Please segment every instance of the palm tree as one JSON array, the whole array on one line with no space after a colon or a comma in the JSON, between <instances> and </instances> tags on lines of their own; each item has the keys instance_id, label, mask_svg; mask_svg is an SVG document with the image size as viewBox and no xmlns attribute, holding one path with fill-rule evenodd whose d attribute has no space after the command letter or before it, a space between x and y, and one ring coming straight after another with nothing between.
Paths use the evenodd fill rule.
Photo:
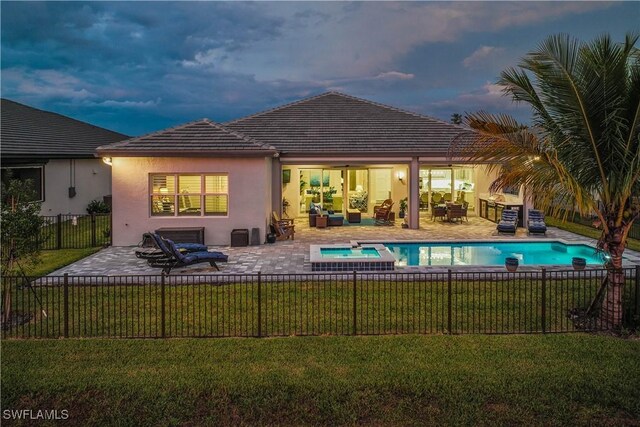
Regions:
<instances>
[{"instance_id":1,"label":"palm tree","mask_svg":"<svg viewBox=\"0 0 640 427\"><path fill-rule=\"evenodd\" d=\"M504 86L504 92L516 102L528 104L533 113L531 126L527 126L506 115L495 115L482 112L466 115L466 122L478 132L478 137L467 143L468 154L476 162L491 162L491 168L499 171L498 178L492 185L493 190L514 185L523 185L535 196L535 204L559 217L565 208L576 209L580 214L597 214L596 225L603 227L598 246L608 257L605 297L600 314L610 327L619 327L622 321L622 294L624 282L622 259L629 230L640 213L640 61L640 52L636 46L638 35L628 34L622 44L613 43L609 35L600 36L590 43L583 43L564 34L549 37L522 59L517 68L510 68L502 72L498 83Z\"/></svg>"}]
</instances>

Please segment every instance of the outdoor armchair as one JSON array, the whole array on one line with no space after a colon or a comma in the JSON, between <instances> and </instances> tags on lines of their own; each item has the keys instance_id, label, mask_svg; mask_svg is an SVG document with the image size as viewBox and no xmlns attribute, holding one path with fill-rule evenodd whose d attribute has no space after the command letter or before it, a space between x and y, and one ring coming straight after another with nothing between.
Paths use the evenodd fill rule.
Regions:
<instances>
[{"instance_id":1,"label":"outdoor armchair","mask_svg":"<svg viewBox=\"0 0 640 427\"><path fill-rule=\"evenodd\" d=\"M388 209L390 210L394 203L392 199L387 199L383 201L381 205L378 205L374 206L374 217L375 219L378 211L379 210Z\"/></svg>"},{"instance_id":2,"label":"outdoor armchair","mask_svg":"<svg viewBox=\"0 0 640 427\"><path fill-rule=\"evenodd\" d=\"M460 220L464 217L462 205L458 204L452 204L447 210L447 217L449 221L455 221Z\"/></svg>"},{"instance_id":3,"label":"outdoor armchair","mask_svg":"<svg viewBox=\"0 0 640 427\"><path fill-rule=\"evenodd\" d=\"M432 208L432 221L435 221L436 218L444 219L447 213L447 210L445 206L441 206L437 205Z\"/></svg>"},{"instance_id":4,"label":"outdoor armchair","mask_svg":"<svg viewBox=\"0 0 640 427\"><path fill-rule=\"evenodd\" d=\"M383 207L379 207L375 212L374 217L375 221L375 225L392 225L391 216L392 212L393 202L385 206L386 200L384 204L383 202Z\"/></svg>"}]
</instances>

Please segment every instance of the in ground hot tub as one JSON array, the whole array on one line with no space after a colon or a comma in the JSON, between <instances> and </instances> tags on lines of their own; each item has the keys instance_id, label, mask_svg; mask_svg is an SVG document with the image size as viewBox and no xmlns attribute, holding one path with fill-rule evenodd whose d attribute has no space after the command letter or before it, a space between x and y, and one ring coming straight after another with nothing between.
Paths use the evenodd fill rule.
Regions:
<instances>
[{"instance_id":1,"label":"in ground hot tub","mask_svg":"<svg viewBox=\"0 0 640 427\"><path fill-rule=\"evenodd\" d=\"M310 245L310 260L312 267L312 271L333 271L337 272L352 271L385 271L394 270L395 259L392 253L382 244L367 244L357 247L353 247L347 244L337 245Z\"/></svg>"}]
</instances>

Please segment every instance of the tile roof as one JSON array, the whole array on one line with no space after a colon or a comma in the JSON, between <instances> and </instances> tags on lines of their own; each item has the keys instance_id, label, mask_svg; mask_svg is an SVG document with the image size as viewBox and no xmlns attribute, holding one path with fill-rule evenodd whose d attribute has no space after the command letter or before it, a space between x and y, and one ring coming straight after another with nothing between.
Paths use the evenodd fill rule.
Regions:
<instances>
[{"instance_id":1,"label":"tile roof","mask_svg":"<svg viewBox=\"0 0 640 427\"><path fill-rule=\"evenodd\" d=\"M258 154L263 156L276 153L275 148L254 140L224 127L207 119L202 119L196 121L105 146L98 147L97 152L102 155L140 155L144 156L153 155L172 155L183 156L197 154L213 154L217 155L234 154Z\"/></svg>"},{"instance_id":2,"label":"tile roof","mask_svg":"<svg viewBox=\"0 0 640 427\"><path fill-rule=\"evenodd\" d=\"M59 158L93 158L96 147L128 138L128 136L99 127L55 113L34 108L3 98L1 102L0 125L0 143L3 158L36 158L40 159Z\"/></svg>"},{"instance_id":3,"label":"tile roof","mask_svg":"<svg viewBox=\"0 0 640 427\"><path fill-rule=\"evenodd\" d=\"M283 154L366 154L372 155L405 154L421 155L425 156L446 155L449 151L452 142L472 135L472 131L467 128L415 113L405 111L385 105L336 92L328 92L320 95L308 98L226 123L226 127L273 146Z\"/></svg>"}]
</instances>

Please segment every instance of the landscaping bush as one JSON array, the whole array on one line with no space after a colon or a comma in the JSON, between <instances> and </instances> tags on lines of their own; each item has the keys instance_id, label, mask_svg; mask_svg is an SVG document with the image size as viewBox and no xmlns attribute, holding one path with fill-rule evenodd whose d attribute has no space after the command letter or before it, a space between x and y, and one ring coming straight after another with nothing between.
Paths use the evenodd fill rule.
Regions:
<instances>
[{"instance_id":1,"label":"landscaping bush","mask_svg":"<svg viewBox=\"0 0 640 427\"><path fill-rule=\"evenodd\" d=\"M95 214L110 213L110 209L108 205L102 201L98 200L92 200L88 205L86 209L86 211L90 214Z\"/></svg>"}]
</instances>

